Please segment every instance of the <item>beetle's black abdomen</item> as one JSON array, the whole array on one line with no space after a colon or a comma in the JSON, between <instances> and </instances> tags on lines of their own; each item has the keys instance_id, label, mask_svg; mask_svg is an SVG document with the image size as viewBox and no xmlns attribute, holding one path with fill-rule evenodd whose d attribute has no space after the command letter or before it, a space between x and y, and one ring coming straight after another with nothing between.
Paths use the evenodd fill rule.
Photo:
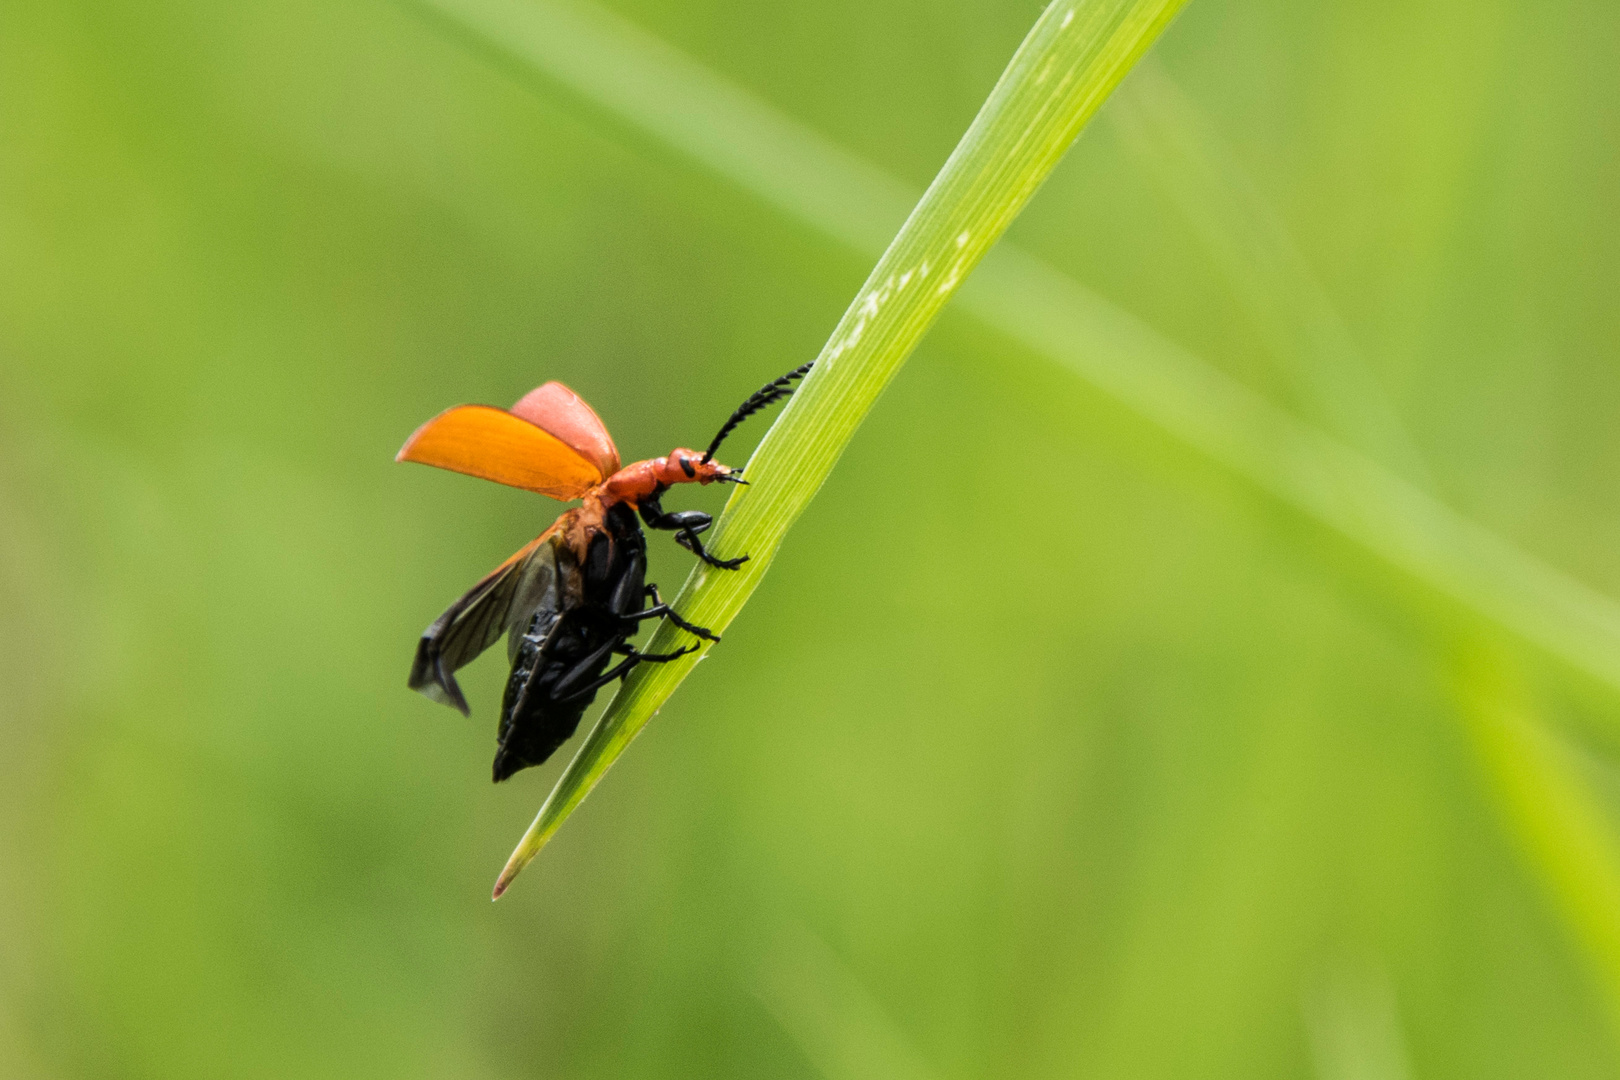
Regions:
<instances>
[{"instance_id":1,"label":"beetle's black abdomen","mask_svg":"<svg viewBox=\"0 0 1620 1080\"><path fill-rule=\"evenodd\" d=\"M527 633L523 634L505 691L498 740L499 748L494 766L494 779L498 782L522 768L545 761L575 730L588 702L581 701L570 707L552 702L546 688L554 686L568 668L568 658L582 655L578 644L552 639L564 617L553 610L536 611ZM536 701L518 710L527 688Z\"/></svg>"},{"instance_id":2,"label":"beetle's black abdomen","mask_svg":"<svg viewBox=\"0 0 1620 1080\"><path fill-rule=\"evenodd\" d=\"M496 782L549 758L573 733L596 692L592 685L635 629L624 617L644 610L645 540L633 512L622 503L608 510L603 529L593 537L582 565L558 559L558 572L571 578L556 590L558 606L543 605L535 611L514 652L512 669L505 692L493 771Z\"/></svg>"}]
</instances>

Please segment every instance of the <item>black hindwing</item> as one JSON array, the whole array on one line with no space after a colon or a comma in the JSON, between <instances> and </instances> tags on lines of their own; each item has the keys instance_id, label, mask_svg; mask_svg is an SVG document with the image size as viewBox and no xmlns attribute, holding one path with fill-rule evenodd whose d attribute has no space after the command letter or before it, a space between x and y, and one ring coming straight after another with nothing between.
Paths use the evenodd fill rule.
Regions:
<instances>
[{"instance_id":1,"label":"black hindwing","mask_svg":"<svg viewBox=\"0 0 1620 1080\"><path fill-rule=\"evenodd\" d=\"M469 716L471 711L453 674L511 630L515 639L529 623L535 609L555 604L558 591L558 549L567 550L558 540L559 532L553 528L523 548L460 598L424 631L420 639L408 681L408 686Z\"/></svg>"}]
</instances>

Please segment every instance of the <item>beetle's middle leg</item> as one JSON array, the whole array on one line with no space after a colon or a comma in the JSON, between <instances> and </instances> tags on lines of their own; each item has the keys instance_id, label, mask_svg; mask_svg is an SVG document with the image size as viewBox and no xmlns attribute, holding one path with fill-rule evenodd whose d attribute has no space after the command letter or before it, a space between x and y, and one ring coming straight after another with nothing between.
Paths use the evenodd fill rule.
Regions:
<instances>
[{"instance_id":1,"label":"beetle's middle leg","mask_svg":"<svg viewBox=\"0 0 1620 1080\"><path fill-rule=\"evenodd\" d=\"M709 630L686 621L678 615L661 599L656 584L648 583L644 589L645 595L653 600L653 606L636 613L628 614L619 617L627 624L633 624L649 618L663 617L679 628L696 636L712 642L719 642L722 638Z\"/></svg>"},{"instance_id":2,"label":"beetle's middle leg","mask_svg":"<svg viewBox=\"0 0 1620 1080\"><path fill-rule=\"evenodd\" d=\"M720 559L708 553L697 536L712 526L712 516L704 512L695 511L663 512L658 498L642 499L638 509L643 520L649 528L675 532L676 543L686 548L709 565L723 569L736 570L750 557L745 555L732 559Z\"/></svg>"}]
</instances>

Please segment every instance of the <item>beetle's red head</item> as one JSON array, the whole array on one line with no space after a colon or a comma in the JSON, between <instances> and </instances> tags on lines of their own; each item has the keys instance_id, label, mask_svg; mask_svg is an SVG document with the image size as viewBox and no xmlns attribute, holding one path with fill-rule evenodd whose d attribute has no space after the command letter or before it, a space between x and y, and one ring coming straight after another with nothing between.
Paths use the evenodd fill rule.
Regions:
<instances>
[{"instance_id":1,"label":"beetle's red head","mask_svg":"<svg viewBox=\"0 0 1620 1080\"><path fill-rule=\"evenodd\" d=\"M705 460L701 453L687 448L676 448L666 457L653 460L654 473L658 482L667 486L691 482L706 484L713 482L741 482L740 471L710 460Z\"/></svg>"}]
</instances>

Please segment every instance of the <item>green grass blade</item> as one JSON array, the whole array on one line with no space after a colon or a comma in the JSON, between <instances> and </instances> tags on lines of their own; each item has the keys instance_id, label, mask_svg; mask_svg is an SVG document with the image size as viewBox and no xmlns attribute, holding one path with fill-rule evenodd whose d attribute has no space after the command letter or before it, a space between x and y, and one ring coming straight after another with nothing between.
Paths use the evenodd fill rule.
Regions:
<instances>
[{"instance_id":1,"label":"green grass blade","mask_svg":"<svg viewBox=\"0 0 1620 1080\"><path fill-rule=\"evenodd\" d=\"M1476 646L1460 667L1457 690L1465 724L1506 829L1584 956L1602 996L1612 1031L1620 1035L1620 840L1611 817L1590 782L1590 762L1583 762L1580 749L1552 732L1535 715L1527 695L1515 684L1512 662L1487 644Z\"/></svg>"},{"instance_id":2,"label":"green grass blade","mask_svg":"<svg viewBox=\"0 0 1620 1080\"><path fill-rule=\"evenodd\" d=\"M1359 449L1418 483L1433 484L1424 458L1375 373L1298 247L1214 128L1160 66L1150 60L1139 66L1113 101L1106 116L1139 167L1162 190L1192 228L1265 345L1264 353L1290 383L1304 413Z\"/></svg>"},{"instance_id":3,"label":"green grass blade","mask_svg":"<svg viewBox=\"0 0 1620 1080\"><path fill-rule=\"evenodd\" d=\"M564 86L585 103L650 135L798 220L872 258L881 255L919 200L919 192L803 125L624 18L583 0L402 0L521 77L543 74L549 86Z\"/></svg>"},{"instance_id":4,"label":"green grass blade","mask_svg":"<svg viewBox=\"0 0 1620 1080\"><path fill-rule=\"evenodd\" d=\"M756 997L817 1071L828 1080L864 1080L875 1076L891 1080L936 1080L938 1074L854 971L822 940L803 925L783 921L761 942L757 967L748 980Z\"/></svg>"},{"instance_id":5,"label":"green grass blade","mask_svg":"<svg viewBox=\"0 0 1620 1080\"><path fill-rule=\"evenodd\" d=\"M699 567L689 579L677 603L686 618L721 631L728 626L766 572L788 529L817 492L874 402L959 287L1039 187L1108 94L1179 10L1185 0L1057 0L1036 22L962 140L873 270L818 357L817 365L746 466L751 485L734 492L716 529L714 544L721 553L747 552L752 559L735 573ZM644 665L632 674L583 743L500 876L494 891L497 898L554 833L695 665L700 654L657 666ZM678 633L666 624L658 629L646 649L660 653L674 648Z\"/></svg>"},{"instance_id":6,"label":"green grass blade","mask_svg":"<svg viewBox=\"0 0 1620 1080\"><path fill-rule=\"evenodd\" d=\"M1475 613L1612 687L1620 690L1620 605L1526 552L1350 447L1276 406L1043 263L1008 245L993 253L962 295L962 306L1016 340L1062 364L1171 433Z\"/></svg>"},{"instance_id":7,"label":"green grass blade","mask_svg":"<svg viewBox=\"0 0 1620 1080\"><path fill-rule=\"evenodd\" d=\"M1548 564L1313 425L1305 424L1058 271L1005 243L991 253L960 297L959 307L1069 369L1180 439L1493 623L1610 686L1620 690L1620 604ZM863 252L879 253L911 202L903 185L621 18L590 6L546 0L409 0L523 75L538 76L709 169L804 223Z\"/></svg>"}]
</instances>

